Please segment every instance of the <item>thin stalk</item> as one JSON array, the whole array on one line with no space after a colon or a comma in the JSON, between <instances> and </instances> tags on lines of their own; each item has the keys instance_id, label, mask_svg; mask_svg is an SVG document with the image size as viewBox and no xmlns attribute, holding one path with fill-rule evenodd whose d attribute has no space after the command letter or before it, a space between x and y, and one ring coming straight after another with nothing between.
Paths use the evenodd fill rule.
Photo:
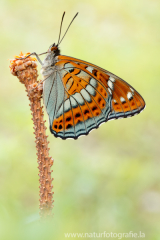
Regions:
<instances>
[{"instance_id":1,"label":"thin stalk","mask_svg":"<svg viewBox=\"0 0 160 240\"><path fill-rule=\"evenodd\" d=\"M39 81L38 83L37 76L38 78L36 59L32 57L28 57L27 59L21 60L14 59L10 61L10 67L11 73L15 76L17 76L21 83L23 83L25 86L28 98L29 98L30 104L29 104L32 116L34 127L35 140L37 152L37 158L39 173L39 179L40 189L39 193L40 199L39 198L40 204L39 203L40 212L40 216L44 218L52 215L53 201L52 182L53 178L51 178L51 171L52 173L51 166L53 165L53 161L52 157L49 157L49 150L48 146L49 142L47 140L45 121L43 119L44 114L43 110L43 106L41 106L42 91L43 91L42 85L38 85ZM19 58L24 57L29 54L28 53L24 56L21 52L20 56L15 56ZM35 88L37 86L39 87Z\"/></svg>"}]
</instances>

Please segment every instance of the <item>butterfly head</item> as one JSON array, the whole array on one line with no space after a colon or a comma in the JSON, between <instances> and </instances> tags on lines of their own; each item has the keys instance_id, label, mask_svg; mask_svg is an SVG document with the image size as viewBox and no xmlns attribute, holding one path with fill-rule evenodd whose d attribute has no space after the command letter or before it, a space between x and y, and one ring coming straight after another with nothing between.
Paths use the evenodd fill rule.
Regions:
<instances>
[{"instance_id":1,"label":"butterfly head","mask_svg":"<svg viewBox=\"0 0 160 240\"><path fill-rule=\"evenodd\" d=\"M57 44L56 46L55 43L53 44L49 47L48 52L52 53L55 57L56 56L60 55L60 51Z\"/></svg>"},{"instance_id":2,"label":"butterfly head","mask_svg":"<svg viewBox=\"0 0 160 240\"><path fill-rule=\"evenodd\" d=\"M55 43L50 46L48 50L48 55L51 57L55 57L59 55L60 55L59 45L62 41L68 30L73 21L78 14L78 13L75 15L68 27L65 33L61 39L60 38L61 34L62 24L65 13L64 11L61 22L59 35L58 42L56 45Z\"/></svg>"}]
</instances>

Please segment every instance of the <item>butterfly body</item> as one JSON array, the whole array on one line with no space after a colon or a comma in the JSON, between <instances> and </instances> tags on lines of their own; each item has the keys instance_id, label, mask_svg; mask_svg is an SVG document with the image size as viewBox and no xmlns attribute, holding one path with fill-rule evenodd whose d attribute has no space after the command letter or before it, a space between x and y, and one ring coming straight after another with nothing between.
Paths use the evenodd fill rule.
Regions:
<instances>
[{"instance_id":1,"label":"butterfly body","mask_svg":"<svg viewBox=\"0 0 160 240\"><path fill-rule=\"evenodd\" d=\"M55 136L63 139L70 138L76 139L81 135L86 135L93 129L97 128L100 124L109 120L128 117L137 114L143 110L145 106L145 102L138 92L122 79L104 69L90 63L71 57L61 55L57 45L53 44L49 49L47 55L42 64L41 72L45 79L44 84L43 93L44 105L49 116L50 130Z\"/></svg>"}]
</instances>

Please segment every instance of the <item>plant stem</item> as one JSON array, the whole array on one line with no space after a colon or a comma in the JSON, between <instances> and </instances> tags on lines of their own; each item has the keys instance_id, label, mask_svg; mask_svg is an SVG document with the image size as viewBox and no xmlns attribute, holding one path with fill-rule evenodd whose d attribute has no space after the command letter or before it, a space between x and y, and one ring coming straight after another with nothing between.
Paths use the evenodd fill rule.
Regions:
<instances>
[{"instance_id":1,"label":"plant stem","mask_svg":"<svg viewBox=\"0 0 160 240\"><path fill-rule=\"evenodd\" d=\"M53 164L53 159L49 155L48 141L47 140L45 122L43 119L44 114L43 113L43 106L41 106L42 90L42 85L38 83L37 76L38 78L37 70L37 66L36 59L29 56L28 58L20 60L15 59L11 60L10 70L13 75L17 76L21 83L25 85L28 98L29 98L30 104L29 104L32 116L33 116L34 132L36 140L35 140L37 152L39 174L40 192L39 190L40 200L39 198L40 204L39 203L40 212L40 216L44 218L52 215L53 201L52 182L53 178L51 178L51 171L52 173L51 167ZM22 53L16 58L26 57Z\"/></svg>"}]
</instances>

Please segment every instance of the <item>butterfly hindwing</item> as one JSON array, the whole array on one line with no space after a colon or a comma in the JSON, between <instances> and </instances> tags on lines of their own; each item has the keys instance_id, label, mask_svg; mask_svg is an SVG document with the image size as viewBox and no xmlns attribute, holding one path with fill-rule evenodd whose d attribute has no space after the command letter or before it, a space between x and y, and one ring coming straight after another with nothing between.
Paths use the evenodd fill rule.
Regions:
<instances>
[{"instance_id":1,"label":"butterfly hindwing","mask_svg":"<svg viewBox=\"0 0 160 240\"><path fill-rule=\"evenodd\" d=\"M61 83L63 86L64 91L63 98L61 96L61 103L57 105L56 112L52 120L53 115L49 116L50 120L50 128L53 134L64 139L67 138L77 138L81 135L85 135L89 133L93 128L97 128L102 122L107 121L108 116L110 112L111 106L111 97L109 93L103 86L103 85L96 80L94 76L90 76L90 73L86 71L81 66L74 63L70 63L67 61L59 61L56 65L57 78L61 79ZM58 93L60 88L58 79L57 83Z\"/></svg>"}]
</instances>

